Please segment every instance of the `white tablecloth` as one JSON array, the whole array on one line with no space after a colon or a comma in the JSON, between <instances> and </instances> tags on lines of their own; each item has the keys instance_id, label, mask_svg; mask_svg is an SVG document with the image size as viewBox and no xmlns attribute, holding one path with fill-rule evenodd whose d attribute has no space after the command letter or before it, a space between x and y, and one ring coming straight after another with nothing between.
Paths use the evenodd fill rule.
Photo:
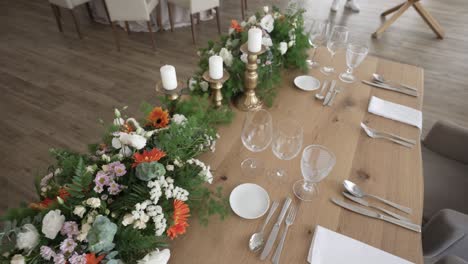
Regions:
<instances>
[{"instance_id":1,"label":"white tablecloth","mask_svg":"<svg viewBox=\"0 0 468 264\"><path fill-rule=\"evenodd\" d=\"M190 26L190 14L189 10L177 6L173 6L172 12L174 23L174 28L179 27ZM102 23L109 24L106 15L103 0L94 0L90 2L92 11L96 21ZM170 24L167 6L167 0L160 0L161 10L161 18L163 30L170 30ZM148 31L146 21L129 21L129 26L131 31L137 32ZM152 20L153 31L158 31L159 29L157 25L157 14L156 7L151 16ZM200 13L200 20L208 20L214 18L206 11ZM121 27L124 27L124 21L119 22Z\"/></svg>"}]
</instances>

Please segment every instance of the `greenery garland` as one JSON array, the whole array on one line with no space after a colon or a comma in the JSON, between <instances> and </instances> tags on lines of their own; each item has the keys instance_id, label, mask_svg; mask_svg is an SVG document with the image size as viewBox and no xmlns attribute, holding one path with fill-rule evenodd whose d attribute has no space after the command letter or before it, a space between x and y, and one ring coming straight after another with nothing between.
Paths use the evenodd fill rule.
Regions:
<instances>
[{"instance_id":1,"label":"greenery garland","mask_svg":"<svg viewBox=\"0 0 468 264\"><path fill-rule=\"evenodd\" d=\"M244 77L246 58L246 54L242 54L239 47L248 40L248 30L253 27L258 27L262 29L263 33L263 38L262 43L267 47L267 51L259 57L259 66L258 70L259 80L258 86L256 91L260 98L265 101L268 106L272 105L273 100L276 95L276 90L281 81L280 71L284 68L298 68L303 70L307 69L306 59L307 57L307 51L310 47L309 41L304 28L303 9L297 10L294 6L290 6L283 15L278 8L273 7L271 13L268 7L264 8L263 12L258 12L247 20L239 23L235 20L231 21L231 26L228 35L221 36L220 40L216 42L212 41L208 41L208 46L199 50L200 59L199 64L199 69L194 77L189 80L189 87L193 94L198 95L209 93L208 84L202 78L203 73L208 70L209 66L208 60L211 55L220 55L223 59L225 69L230 73L230 79L225 82L223 86L222 91L225 102L229 100L243 92Z\"/></svg>"},{"instance_id":2,"label":"greenery garland","mask_svg":"<svg viewBox=\"0 0 468 264\"><path fill-rule=\"evenodd\" d=\"M215 150L217 135L215 126L231 123L233 112L226 106L219 109L212 108L207 92L207 83L201 82L201 74L208 69L208 58L214 53L220 54L231 77L223 89L224 97L229 100L241 92L245 67L239 48L241 44L247 41L247 30L254 25L264 28L264 44L268 46L268 52L260 57L259 80L259 93L270 105L275 95L275 88L280 81L280 70L286 67L305 68L306 51L309 46L303 28L303 10L295 11L290 8L286 14L282 14L274 7L271 13L266 7L260 20L260 12L243 23L232 22L229 35L221 37L221 42L210 42L208 48L200 50L200 71L190 81L191 97L173 104L161 97L162 107L154 107L146 103L142 104L143 118L138 120L122 114L125 109L115 109L115 118L100 143L89 146L89 153L83 154L62 150L53 149L49 152L56 160L56 165L49 168L49 173L43 177L38 178L35 184L40 201L9 210L2 218L4 229L0 234L0 263L62 263L79 264L102 263L114 264L121 263L166 263L169 257L168 249L158 251L167 246L168 239L173 239L186 232L189 216L196 215L202 224L207 224L209 216L218 214L222 220L229 212L228 202L220 188L209 188L206 183L211 183L213 179L209 166L195 158L202 153ZM163 109L172 109L171 113Z\"/></svg>"}]
</instances>

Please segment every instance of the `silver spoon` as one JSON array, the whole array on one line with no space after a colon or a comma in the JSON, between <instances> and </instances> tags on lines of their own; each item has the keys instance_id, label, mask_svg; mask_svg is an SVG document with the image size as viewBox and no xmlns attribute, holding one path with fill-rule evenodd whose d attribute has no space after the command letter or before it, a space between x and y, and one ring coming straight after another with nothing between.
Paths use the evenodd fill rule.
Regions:
<instances>
[{"instance_id":1,"label":"silver spoon","mask_svg":"<svg viewBox=\"0 0 468 264\"><path fill-rule=\"evenodd\" d=\"M263 235L266 226L279 205L279 202L275 201L272 205L270 209L267 217L262 227L260 232L254 233L251 237L249 241L249 249L254 252L258 251L263 247L264 243L264 233Z\"/></svg>"},{"instance_id":2,"label":"silver spoon","mask_svg":"<svg viewBox=\"0 0 468 264\"><path fill-rule=\"evenodd\" d=\"M417 92L418 90L410 86L387 80L385 80L383 75L380 75L376 73L373 73L373 79L377 82L385 84L386 83L393 83L403 87L410 90L415 91Z\"/></svg>"},{"instance_id":3,"label":"silver spoon","mask_svg":"<svg viewBox=\"0 0 468 264\"><path fill-rule=\"evenodd\" d=\"M412 213L412 209L395 203L382 198L374 195L368 194L367 194L363 191L354 183L346 179L343 183L344 188L351 194L359 198L362 198L368 196L376 199L402 211L406 213L410 214Z\"/></svg>"},{"instance_id":4,"label":"silver spoon","mask_svg":"<svg viewBox=\"0 0 468 264\"><path fill-rule=\"evenodd\" d=\"M318 100L323 100L325 96L324 97L324 93L329 82L328 80L325 80L323 84L321 89L320 90L316 95L315 93L315 98L320 99Z\"/></svg>"}]
</instances>

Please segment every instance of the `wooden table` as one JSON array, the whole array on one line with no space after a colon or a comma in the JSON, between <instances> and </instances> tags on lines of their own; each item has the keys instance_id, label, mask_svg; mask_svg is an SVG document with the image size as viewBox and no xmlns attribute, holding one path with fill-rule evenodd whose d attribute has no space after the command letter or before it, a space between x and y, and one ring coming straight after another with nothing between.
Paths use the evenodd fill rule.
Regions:
<instances>
[{"instance_id":1,"label":"wooden table","mask_svg":"<svg viewBox=\"0 0 468 264\"><path fill-rule=\"evenodd\" d=\"M423 69L373 57L368 57L355 72L359 78L370 80L371 73L376 72L383 74L386 78L403 82L419 89L421 96L416 98L367 86L358 81L352 84L337 83L344 91L337 96L333 107L323 107L321 101L315 100L312 92L305 92L293 87L292 80L301 72L286 72L283 77L284 81L273 107L269 109L275 122L282 118L293 118L300 121L304 128L304 146L315 144L324 145L336 154L337 164L328 177L319 184L320 194L313 202L299 202L292 192L293 183L302 178L300 170L300 155L290 161L282 161L276 158L269 149L260 153L250 153L243 145L240 138L241 128L245 113L238 112L233 123L219 130L221 137L218 142L216 152L203 157L215 170L214 186L223 186L227 196L236 185L247 182L257 183L268 191L271 199L282 201L288 195L294 198L293 202L299 206L299 211L294 224L289 231L281 259L281 263L305 263L312 236L316 225L320 225L416 263L423 263L421 241L421 235L385 222L365 217L338 207L330 201L331 197L341 197L343 179L350 179L372 193L413 208L414 212L410 217L415 223L421 223L423 203L423 185L421 153L420 145L410 149L382 140L368 138L360 127L360 122L364 121L374 128L396 133L405 137L418 139L421 132L416 128L367 113L368 102L372 95L418 109L422 109L423 79ZM207 227L202 226L192 218L187 234L176 239L172 245L172 255L170 263L262 263L259 259L259 255L248 251L248 241L251 234L259 230L266 216L256 220L245 220L233 214L223 222L213 217ZM247 157L254 157L263 160L267 168L280 166L288 170L289 176L284 183L263 175L251 178L241 175L240 162ZM344 54L338 54L335 60L339 73L344 71ZM323 48L317 55L319 62L329 61L329 54ZM323 81L326 77L316 69L309 73ZM278 209L266 230L267 237L280 210Z\"/></svg>"}]
</instances>

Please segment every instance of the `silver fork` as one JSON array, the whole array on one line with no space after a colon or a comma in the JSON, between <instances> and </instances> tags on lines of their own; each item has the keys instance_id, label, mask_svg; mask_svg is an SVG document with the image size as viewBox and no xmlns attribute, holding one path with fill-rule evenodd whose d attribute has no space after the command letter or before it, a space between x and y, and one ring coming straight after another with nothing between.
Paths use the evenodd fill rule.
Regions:
<instances>
[{"instance_id":1,"label":"silver fork","mask_svg":"<svg viewBox=\"0 0 468 264\"><path fill-rule=\"evenodd\" d=\"M280 257L285 241L286 236L289 228L293 223L295 219L295 217L297 213L297 207L293 205L290 209L287 217L285 221L286 225L285 229L283 232L281 240L276 250L272 260L273 264L278 264L280 259Z\"/></svg>"},{"instance_id":2,"label":"silver fork","mask_svg":"<svg viewBox=\"0 0 468 264\"><path fill-rule=\"evenodd\" d=\"M369 137L374 138L381 138L386 139L398 144L402 145L406 147L411 148L416 144L416 141L398 136L390 133L385 132L381 132L371 128L361 122L361 126Z\"/></svg>"}]
</instances>

